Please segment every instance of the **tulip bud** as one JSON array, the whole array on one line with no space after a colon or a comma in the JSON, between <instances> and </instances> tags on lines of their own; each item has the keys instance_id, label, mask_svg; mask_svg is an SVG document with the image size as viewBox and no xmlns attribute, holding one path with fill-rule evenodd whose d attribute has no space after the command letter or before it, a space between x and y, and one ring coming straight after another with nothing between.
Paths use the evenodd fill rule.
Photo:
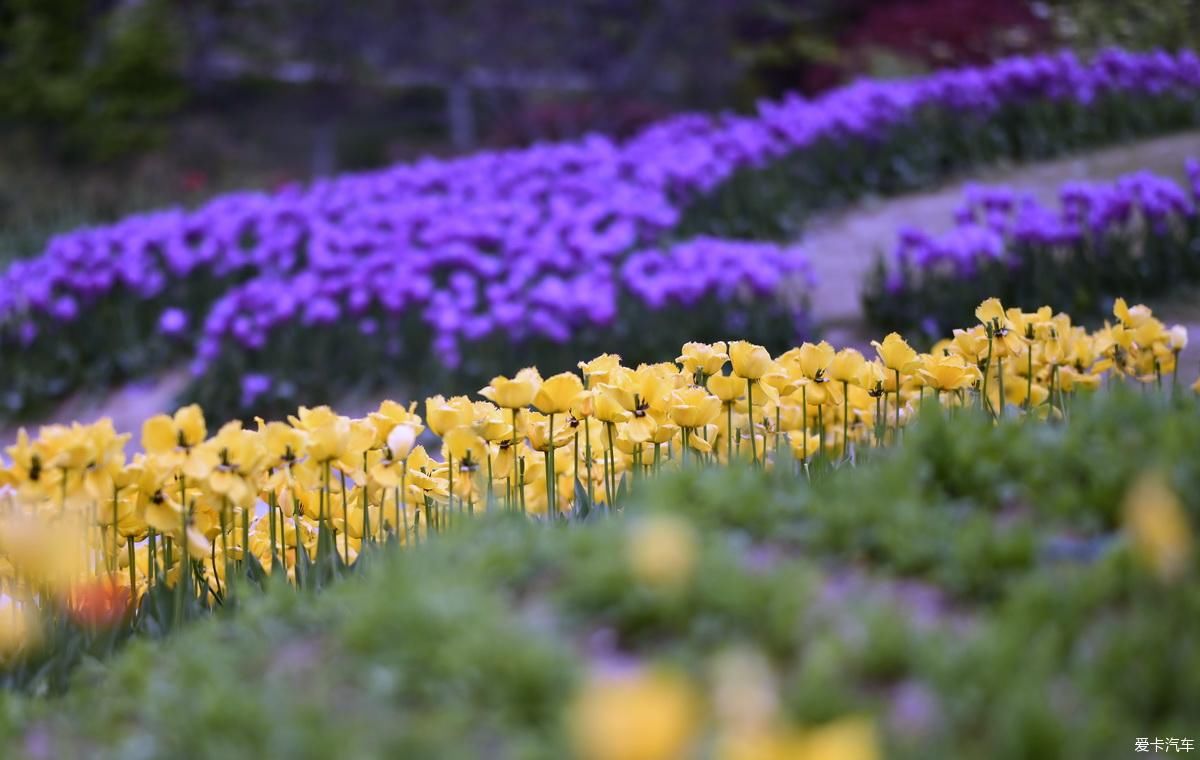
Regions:
<instances>
[{"instance_id":1,"label":"tulip bud","mask_svg":"<svg viewBox=\"0 0 1200 760\"><path fill-rule=\"evenodd\" d=\"M409 424L399 424L389 434L387 438L387 445L393 459L405 459L411 451L416 441L415 431Z\"/></svg>"}]
</instances>

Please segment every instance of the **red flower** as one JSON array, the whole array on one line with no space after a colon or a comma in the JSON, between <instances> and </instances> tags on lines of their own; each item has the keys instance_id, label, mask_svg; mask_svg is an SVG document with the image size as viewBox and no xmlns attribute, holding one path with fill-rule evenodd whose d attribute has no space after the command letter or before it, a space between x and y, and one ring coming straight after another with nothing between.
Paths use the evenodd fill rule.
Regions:
<instances>
[{"instance_id":1,"label":"red flower","mask_svg":"<svg viewBox=\"0 0 1200 760\"><path fill-rule=\"evenodd\" d=\"M129 589L118 585L114 582L102 579L89 582L75 589L69 608L70 616L78 623L91 627L109 627L121 621L129 608L130 598Z\"/></svg>"}]
</instances>

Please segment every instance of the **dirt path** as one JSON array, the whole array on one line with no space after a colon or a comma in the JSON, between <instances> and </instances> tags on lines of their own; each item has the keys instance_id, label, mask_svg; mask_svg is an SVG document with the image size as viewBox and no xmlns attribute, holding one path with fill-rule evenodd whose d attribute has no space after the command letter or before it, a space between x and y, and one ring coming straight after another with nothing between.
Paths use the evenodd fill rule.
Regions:
<instances>
[{"instance_id":1,"label":"dirt path","mask_svg":"<svg viewBox=\"0 0 1200 760\"><path fill-rule=\"evenodd\" d=\"M816 220L799 242L808 251L820 282L812 303L817 321L826 325L831 341L854 342L864 336L860 305L861 282L879 254L890 254L898 230L906 224L934 232L948 229L953 223L953 213L967 184L1007 184L1032 192L1043 202L1055 202L1060 184L1070 180L1103 180L1141 169L1183 178L1183 161L1188 156L1200 157L1200 131L1130 144L1042 164L991 168L948 183L935 190L888 199L867 200L848 209Z\"/></svg>"},{"instance_id":2,"label":"dirt path","mask_svg":"<svg viewBox=\"0 0 1200 760\"><path fill-rule=\"evenodd\" d=\"M1125 145L1037 165L994 167L948 183L934 190L888 199L868 199L845 210L815 220L799 242L808 251L821 283L813 298L814 315L825 327L826 338L838 345L865 345L871 336L862 321L859 285L878 254L890 252L900 226L911 225L933 231L949 229L964 186L971 183L1008 184L1026 189L1047 202L1054 200L1059 186L1070 179L1107 179L1141 169L1182 177L1183 158L1200 155L1200 132L1192 132ZM145 417L172 409L174 399L186 383L186 373L180 369L98 394L84 394L65 402L46 422L78 421L89 422L104 416L111 417L119 430L137 433ZM1194 340L1183 358L1184 376L1190 384L1200 363L1200 308L1193 292L1163 303L1163 319L1188 325ZM14 440L16 426L0 426L0 443ZM354 406L369 407L360 398Z\"/></svg>"}]
</instances>

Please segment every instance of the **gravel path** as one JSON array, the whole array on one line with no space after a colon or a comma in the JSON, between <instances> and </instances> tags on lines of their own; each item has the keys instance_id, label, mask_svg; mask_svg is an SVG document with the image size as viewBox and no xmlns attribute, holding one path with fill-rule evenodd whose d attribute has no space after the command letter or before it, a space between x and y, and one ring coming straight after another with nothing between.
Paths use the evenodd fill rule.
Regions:
<instances>
[{"instance_id":1,"label":"gravel path","mask_svg":"<svg viewBox=\"0 0 1200 760\"><path fill-rule=\"evenodd\" d=\"M814 317L825 326L825 336L834 344L865 346L871 336L862 320L860 305L860 283L878 255L890 251L898 228L907 224L934 231L949 228L964 185L971 183L1009 184L1027 189L1045 201L1053 201L1060 183L1072 179L1107 179L1141 169L1182 177L1183 158L1200 155L1200 132L1190 132L1093 152L1085 155L1033 165L996 167L948 182L936 190L887 199L868 199L848 209L815 219L799 242L808 252L821 283L813 299ZM119 430L137 432L143 418L172 409L174 399L186 383L186 373L180 369L100 393L83 393L61 405L45 422L90 421L106 416L111 417ZM1164 319L1188 325L1194 340L1183 358L1184 376L1190 384L1200 363L1200 302L1192 292L1171 298L1160 306ZM0 443L15 439L16 426L0 427Z\"/></svg>"}]
</instances>

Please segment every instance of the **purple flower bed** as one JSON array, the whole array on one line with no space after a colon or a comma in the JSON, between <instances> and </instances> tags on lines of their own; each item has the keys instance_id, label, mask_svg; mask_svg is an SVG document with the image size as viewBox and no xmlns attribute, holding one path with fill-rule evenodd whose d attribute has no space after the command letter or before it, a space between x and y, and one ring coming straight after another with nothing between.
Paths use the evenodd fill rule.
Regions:
<instances>
[{"instance_id":1,"label":"purple flower bed","mask_svg":"<svg viewBox=\"0 0 1200 760\"><path fill-rule=\"evenodd\" d=\"M806 299L813 282L808 262L802 252L773 244L698 238L681 243L598 257L570 266L495 266L490 257L455 259L451 268L442 257L398 259L383 253L363 259L351 256L290 277L261 276L231 290L210 310L193 364L196 381L189 394L203 404L244 414L246 408L281 409L334 395L348 385L380 387L406 382L466 391L517 364L536 363L539 367L568 368L589 352L620 351L629 361L650 360L689 338L716 340L734 334L755 334L778 346L807 332ZM231 388L227 378L245 377L240 388Z\"/></svg>"},{"instance_id":2,"label":"purple flower bed","mask_svg":"<svg viewBox=\"0 0 1200 760\"><path fill-rule=\"evenodd\" d=\"M1133 54L1115 51L1086 64L1069 55L1046 55L895 82L861 82L812 100L795 97L761 105L754 115L684 115L663 122L622 143L600 137L446 160L427 159L374 172L345 175L274 193L246 192L223 196L194 211L174 209L130 217L120 223L59 235L39 257L12 264L0 277L0 360L11 369L0 405L0 415L22 414L72 389L143 372L195 349L195 370L272 364L263 354L283 329L348 324L386 344L394 332L428 332L427 344L408 334L403 347L436 352L445 368L461 366L465 349L485 337L561 343L580 329L612 329L630 314L662 315L664 302L677 311L751 292L767 314L786 307L789 324L803 318L791 284L804 262L788 249L717 240L703 234L754 221L760 189L772 190L770 171L798 156L819 175L801 177L788 189L833 197L878 189L857 177L848 191L838 180L846 166L896 165L889 150L912 162L906 139L956 154L977 143L979 120L1015 118L1008 137L1076 144L1079 130L1095 130L1092 120L1075 118L1119 104L1136 118L1152 118L1140 128L1107 116L1095 140L1200 121L1194 97L1200 86L1200 60L1193 54ZM1047 121L1044 108L1074 109ZM221 375L210 382L234 385L236 377ZM1012 147L999 146L993 155L1013 155ZM931 114L942 131L929 131ZM638 334L657 327L639 323Z\"/></svg>"},{"instance_id":3,"label":"purple flower bed","mask_svg":"<svg viewBox=\"0 0 1200 760\"><path fill-rule=\"evenodd\" d=\"M947 325L959 323L983 297L995 296L1015 305L1049 304L1082 316L1108 313L1110 301L1117 295L1142 296L1165 292L1181 283L1200 280L1200 161L1191 158L1185 163L1186 185L1145 171L1126 175L1112 182L1067 182L1060 188L1057 206L1045 206L1029 193L1012 187L968 186L956 214L953 228L941 235L910 228L900 231L890 262L881 261L863 295L868 318L880 328L926 332L930 338L941 335Z\"/></svg>"}]
</instances>

